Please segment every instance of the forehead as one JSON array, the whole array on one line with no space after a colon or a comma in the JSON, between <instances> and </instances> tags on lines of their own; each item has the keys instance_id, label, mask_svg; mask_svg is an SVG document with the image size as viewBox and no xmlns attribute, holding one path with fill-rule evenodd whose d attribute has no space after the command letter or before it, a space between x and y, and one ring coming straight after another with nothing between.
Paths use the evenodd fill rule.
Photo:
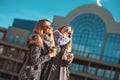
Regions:
<instances>
[{"instance_id":1,"label":"forehead","mask_svg":"<svg viewBox=\"0 0 120 80\"><path fill-rule=\"evenodd\" d=\"M46 21L42 24L45 25L50 25L52 24L48 21Z\"/></svg>"}]
</instances>

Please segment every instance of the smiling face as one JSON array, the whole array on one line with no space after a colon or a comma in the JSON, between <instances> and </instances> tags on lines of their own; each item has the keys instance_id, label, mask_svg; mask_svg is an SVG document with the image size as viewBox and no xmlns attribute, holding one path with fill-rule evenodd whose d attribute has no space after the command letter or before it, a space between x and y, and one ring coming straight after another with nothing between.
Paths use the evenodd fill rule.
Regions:
<instances>
[{"instance_id":1,"label":"smiling face","mask_svg":"<svg viewBox=\"0 0 120 80\"><path fill-rule=\"evenodd\" d=\"M42 19L44 20L39 20L36 25L34 29L34 32L38 34L43 35L43 33L50 34L51 34L53 30L52 25L50 21L46 19Z\"/></svg>"},{"instance_id":2,"label":"smiling face","mask_svg":"<svg viewBox=\"0 0 120 80\"><path fill-rule=\"evenodd\" d=\"M53 30L52 25L49 21L45 21L43 24L44 33L49 34L51 34Z\"/></svg>"}]
</instances>

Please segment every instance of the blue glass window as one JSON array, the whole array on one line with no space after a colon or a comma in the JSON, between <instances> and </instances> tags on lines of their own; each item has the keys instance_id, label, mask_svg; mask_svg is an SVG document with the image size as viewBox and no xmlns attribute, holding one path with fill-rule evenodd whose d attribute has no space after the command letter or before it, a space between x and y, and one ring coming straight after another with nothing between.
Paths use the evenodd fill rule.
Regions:
<instances>
[{"instance_id":1,"label":"blue glass window","mask_svg":"<svg viewBox=\"0 0 120 80\"><path fill-rule=\"evenodd\" d=\"M24 38L20 38L19 44L22 45L24 45L25 41L25 39Z\"/></svg>"},{"instance_id":2,"label":"blue glass window","mask_svg":"<svg viewBox=\"0 0 120 80\"><path fill-rule=\"evenodd\" d=\"M6 39L8 43L9 42L12 42L14 37L14 35L10 34L9 34Z\"/></svg>"},{"instance_id":3,"label":"blue glass window","mask_svg":"<svg viewBox=\"0 0 120 80\"><path fill-rule=\"evenodd\" d=\"M0 40L2 40L4 35L4 33L2 32L0 32Z\"/></svg>"},{"instance_id":4,"label":"blue glass window","mask_svg":"<svg viewBox=\"0 0 120 80\"><path fill-rule=\"evenodd\" d=\"M92 67L88 67L88 71L87 72L91 74L95 74L96 70L96 68Z\"/></svg>"},{"instance_id":5,"label":"blue glass window","mask_svg":"<svg viewBox=\"0 0 120 80\"><path fill-rule=\"evenodd\" d=\"M13 43L16 44L18 44L19 38L19 36L15 36L14 41Z\"/></svg>"},{"instance_id":6,"label":"blue glass window","mask_svg":"<svg viewBox=\"0 0 120 80\"><path fill-rule=\"evenodd\" d=\"M105 48L104 53L102 60L108 62L115 63L113 64L118 64L120 59L120 34L108 34L108 36Z\"/></svg>"},{"instance_id":7,"label":"blue glass window","mask_svg":"<svg viewBox=\"0 0 120 80\"><path fill-rule=\"evenodd\" d=\"M71 49L73 49L73 53L78 55L91 58L100 59L100 56L104 40L106 32L106 27L102 19L98 16L94 14L88 13L84 14L78 16L71 21L70 24L73 28L74 29L73 40L73 46L75 46Z\"/></svg>"},{"instance_id":8,"label":"blue glass window","mask_svg":"<svg viewBox=\"0 0 120 80\"><path fill-rule=\"evenodd\" d=\"M104 70L102 69L98 69L97 76L103 77L104 73Z\"/></svg>"}]
</instances>

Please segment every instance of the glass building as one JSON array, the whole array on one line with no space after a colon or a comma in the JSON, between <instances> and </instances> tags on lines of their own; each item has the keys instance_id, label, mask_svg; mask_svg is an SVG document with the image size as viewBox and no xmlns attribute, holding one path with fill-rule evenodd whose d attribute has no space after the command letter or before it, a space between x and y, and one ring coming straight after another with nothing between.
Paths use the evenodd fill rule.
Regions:
<instances>
[{"instance_id":1,"label":"glass building","mask_svg":"<svg viewBox=\"0 0 120 80\"><path fill-rule=\"evenodd\" d=\"M72 49L75 56L75 61L74 59L73 63L70 68L71 70L71 79L69 80L120 80L120 23L117 23L114 19L110 12L103 7L101 7L95 4L90 4L88 5L80 6L72 11L67 15L65 17L59 16L55 16L54 19L53 24L56 28L65 24L68 24L72 26L74 30L73 39L73 44Z\"/></svg>"},{"instance_id":2,"label":"glass building","mask_svg":"<svg viewBox=\"0 0 120 80\"><path fill-rule=\"evenodd\" d=\"M75 57L73 62L70 67L70 79L68 80L120 80L120 23L117 23L111 13L106 9L95 4L89 4L87 5L81 6L73 10L64 17L62 16L55 16L53 20L53 25L55 30L56 29L61 26L67 24L71 25L73 28L74 29L73 38L72 52L73 52ZM5 52L5 54L8 54L6 51L12 53L14 53L9 51L13 51L13 48L15 48L15 52L17 49L19 53L18 58L9 58L9 55L5 56L0 56L0 61L3 62L5 58L5 66L9 63L9 59L13 61L13 66L16 65L15 68L15 69L19 68L18 65L22 65L23 64L22 61L18 60L20 59L24 59L19 57L20 53L22 58L23 57L22 53L26 53L23 51L26 51L22 45L23 45L26 39L26 35L22 34L21 33L21 29L17 29L20 28L25 29L31 32L32 32L33 29L36 23L36 21L25 20L21 19L15 19L12 26L14 27L8 29L7 31L3 29L0 28L0 29L3 33L1 33L0 34L1 35L0 39L4 41L0 41L1 46L0 47L1 52ZM5 76L6 78L7 75L9 79L12 80L17 80L18 77L19 79L19 75L21 70L15 71L8 72L8 71L7 67L4 67L3 64L0 64L0 80ZM29 33L23 30L22 29L23 33L27 34ZM8 36L9 37L4 37L4 32L6 36L7 34ZM22 46L22 49L21 47L14 45L15 44ZM19 30L14 33L16 34L13 33L15 30ZM8 42L12 43L14 43L11 45L12 44L8 44ZM3 49L3 45L5 48L5 50L4 50ZM6 38L7 42L4 42L5 40Z\"/></svg>"},{"instance_id":3,"label":"glass building","mask_svg":"<svg viewBox=\"0 0 120 80\"><path fill-rule=\"evenodd\" d=\"M13 23L12 26L17 28L24 29L30 31L30 33L32 33L35 26L37 22L38 21L28 20L15 18Z\"/></svg>"}]
</instances>

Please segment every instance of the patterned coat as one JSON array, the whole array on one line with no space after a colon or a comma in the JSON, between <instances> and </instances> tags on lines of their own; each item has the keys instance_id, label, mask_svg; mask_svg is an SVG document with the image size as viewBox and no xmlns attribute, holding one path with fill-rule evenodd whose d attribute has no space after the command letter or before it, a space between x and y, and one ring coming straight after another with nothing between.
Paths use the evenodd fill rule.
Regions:
<instances>
[{"instance_id":1,"label":"patterned coat","mask_svg":"<svg viewBox=\"0 0 120 80\"><path fill-rule=\"evenodd\" d=\"M21 80L40 80L41 71L44 66L43 64L51 59L48 54L49 53L49 49L48 45L44 42L43 47L41 47L41 48L37 46L34 44L30 44L29 47L29 52L28 50L29 58L27 63L27 67L26 65L23 76Z\"/></svg>"},{"instance_id":2,"label":"patterned coat","mask_svg":"<svg viewBox=\"0 0 120 80\"><path fill-rule=\"evenodd\" d=\"M64 74L64 71L63 73L59 73L61 72L61 68L64 67L66 68L63 68L67 70L65 72L67 73L63 76L67 76L65 78L65 80L68 80L69 74L68 65L69 67L69 62L67 62L67 61L62 59L62 57L64 54L66 46L64 45L62 46L58 46L60 47L56 49L59 49L57 53L56 57L52 58L50 61L46 62L45 61L45 65L43 69L42 68L42 72L40 80L60 80L60 74Z\"/></svg>"}]
</instances>

